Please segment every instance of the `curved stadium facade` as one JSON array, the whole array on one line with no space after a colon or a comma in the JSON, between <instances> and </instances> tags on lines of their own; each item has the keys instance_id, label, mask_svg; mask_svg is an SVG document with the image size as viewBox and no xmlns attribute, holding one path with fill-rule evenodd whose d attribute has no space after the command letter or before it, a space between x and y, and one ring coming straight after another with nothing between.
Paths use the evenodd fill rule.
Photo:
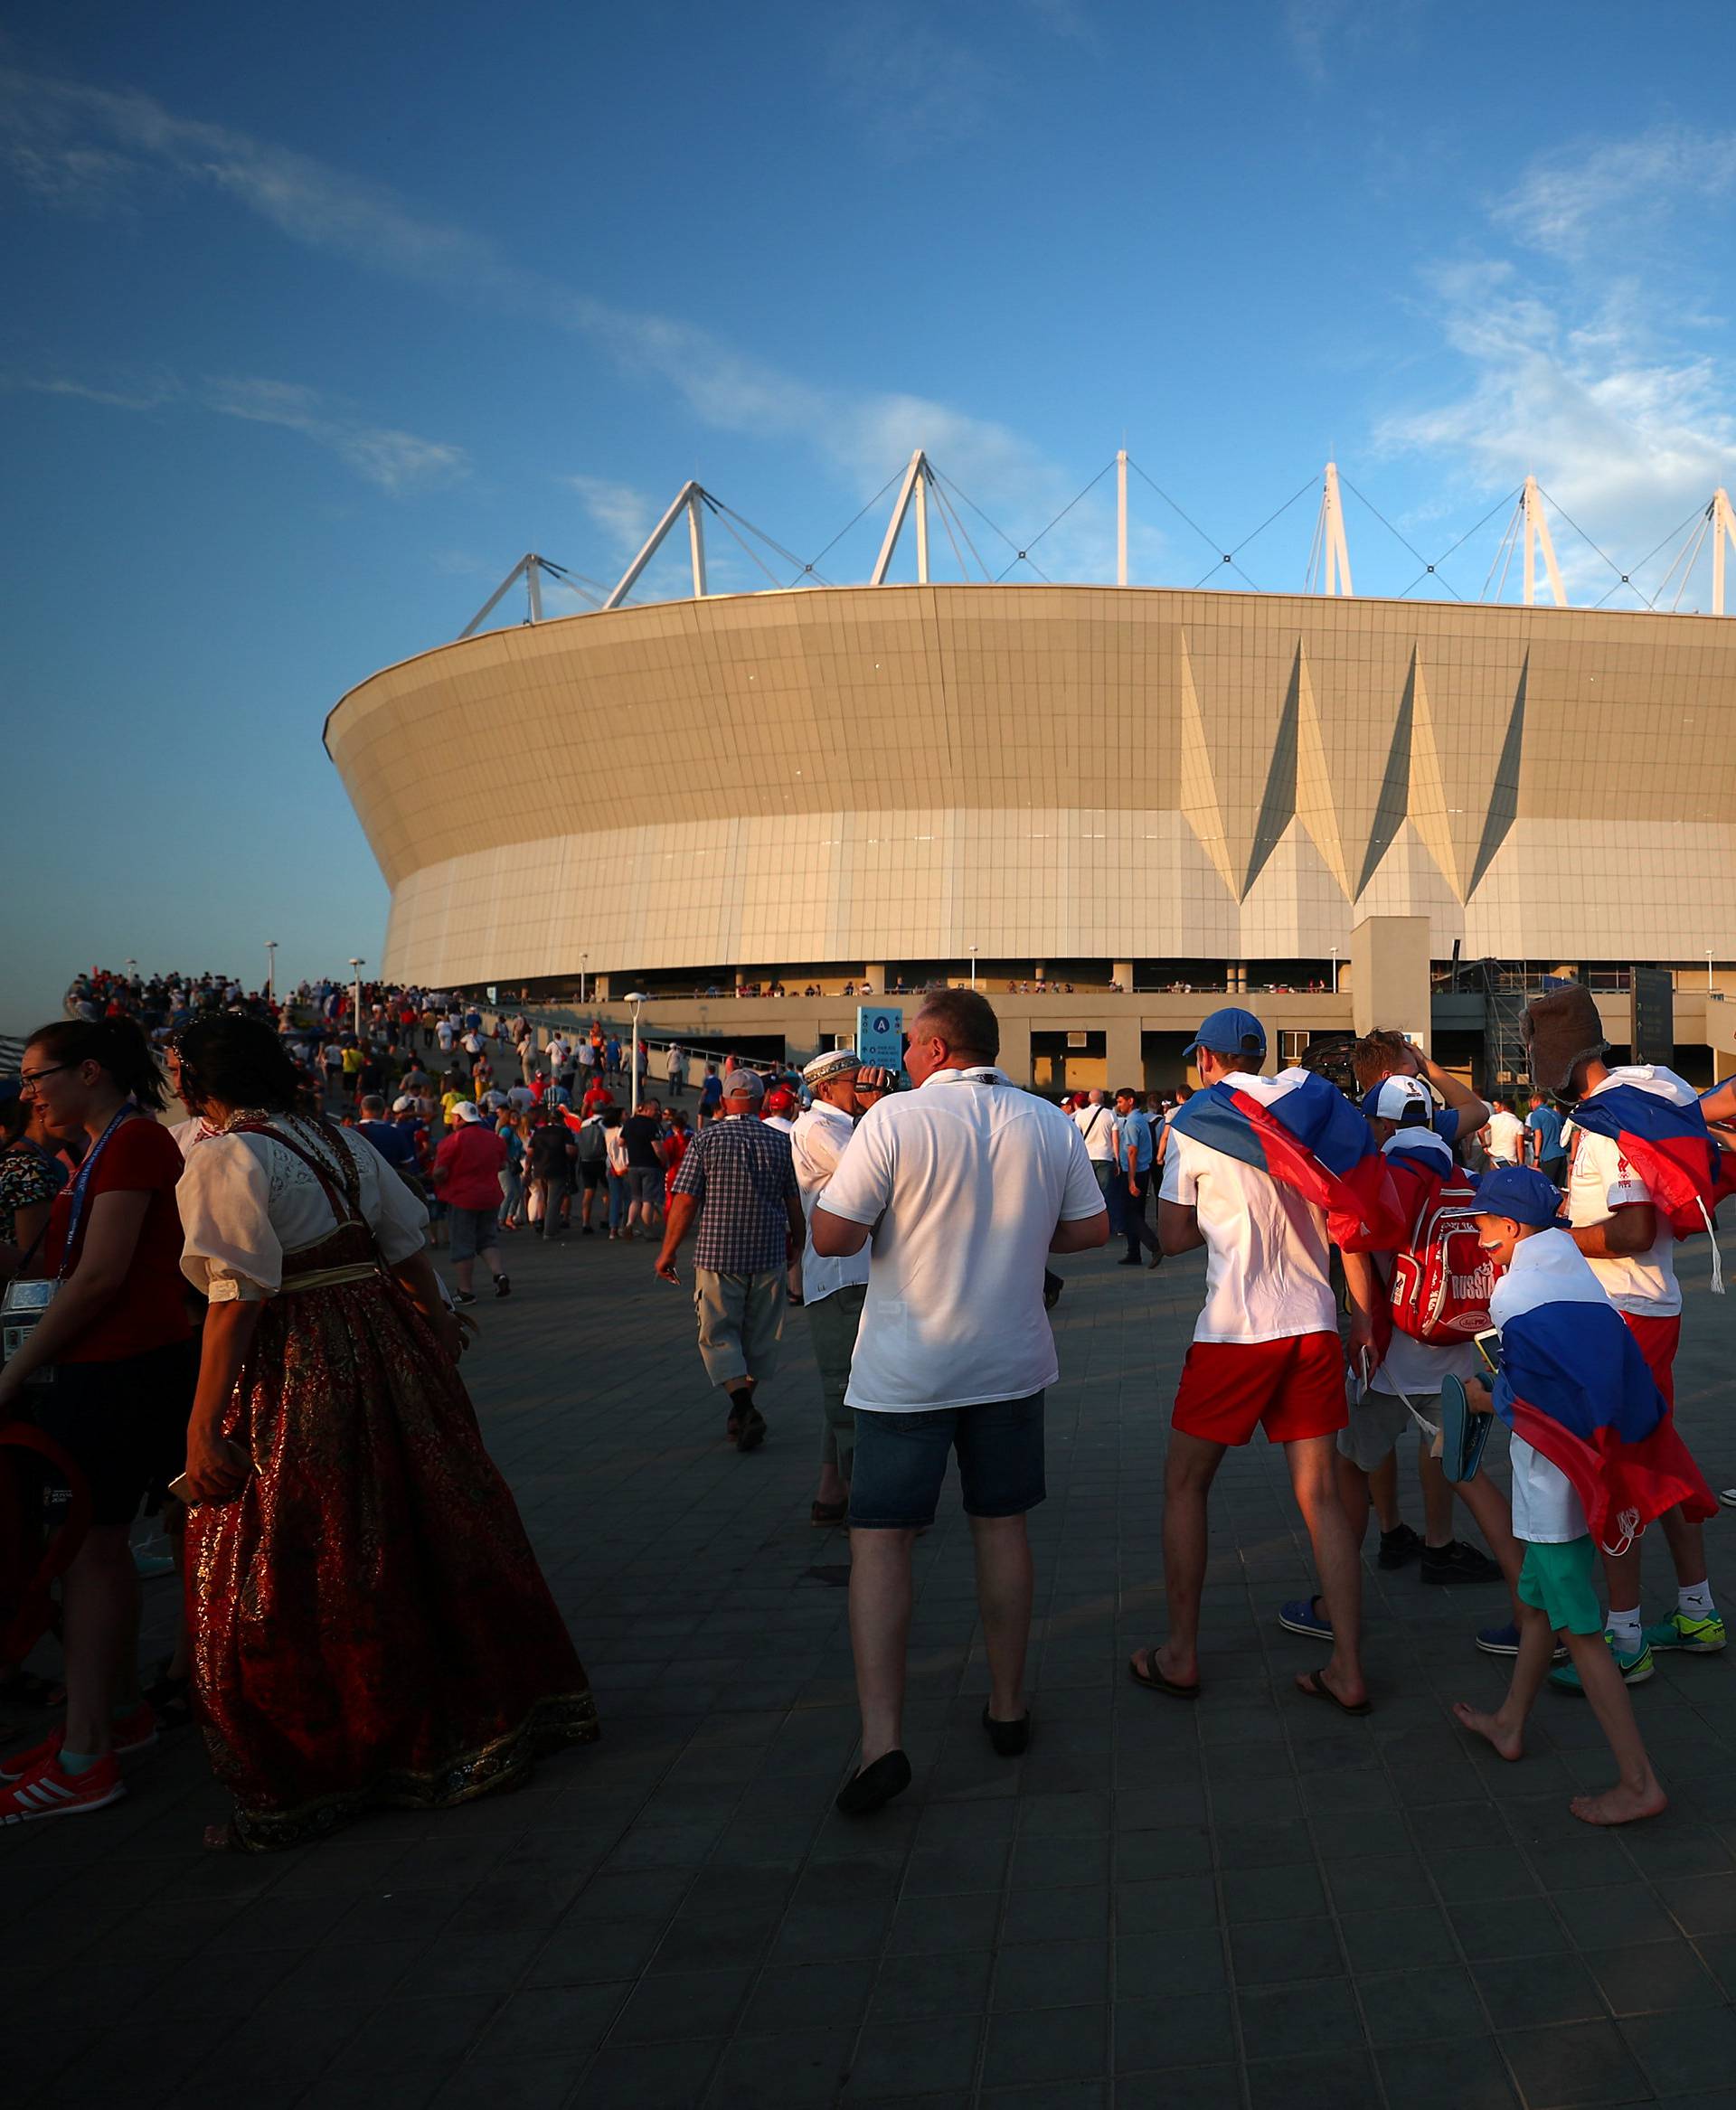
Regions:
<instances>
[{"instance_id":1,"label":"curved stadium facade","mask_svg":"<svg viewBox=\"0 0 1736 2110\"><path fill-rule=\"evenodd\" d=\"M1323 962L1363 917L1426 917L1430 955L1571 963L1692 962L1727 953L1736 885L1736 629L1713 617L1098 587L931 585L823 589L632 606L483 634L387 668L347 693L328 718L326 740L392 891L385 974L430 986L576 982L580 970L676 984L743 970L757 978L961 969L972 947L994 974L1156 962Z\"/></svg>"}]
</instances>

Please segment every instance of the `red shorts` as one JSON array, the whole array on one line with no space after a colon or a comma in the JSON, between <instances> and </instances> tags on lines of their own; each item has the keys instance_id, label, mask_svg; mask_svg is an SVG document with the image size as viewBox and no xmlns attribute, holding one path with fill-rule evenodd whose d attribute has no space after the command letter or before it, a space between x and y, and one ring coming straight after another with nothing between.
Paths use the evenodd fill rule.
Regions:
<instances>
[{"instance_id":1,"label":"red shorts","mask_svg":"<svg viewBox=\"0 0 1736 2110\"><path fill-rule=\"evenodd\" d=\"M1623 1311L1621 1314L1637 1343L1653 1377L1668 1407L1674 1408L1674 1383L1673 1364L1678 1348L1681 1327L1681 1314L1654 1317L1638 1315Z\"/></svg>"},{"instance_id":2,"label":"red shorts","mask_svg":"<svg viewBox=\"0 0 1736 2110\"><path fill-rule=\"evenodd\" d=\"M1335 1434L1348 1425L1344 1362L1337 1333L1315 1333L1260 1342L1194 1342L1188 1350L1172 1416L1174 1430L1226 1446L1246 1446L1261 1425L1270 1443L1282 1443Z\"/></svg>"}]
</instances>

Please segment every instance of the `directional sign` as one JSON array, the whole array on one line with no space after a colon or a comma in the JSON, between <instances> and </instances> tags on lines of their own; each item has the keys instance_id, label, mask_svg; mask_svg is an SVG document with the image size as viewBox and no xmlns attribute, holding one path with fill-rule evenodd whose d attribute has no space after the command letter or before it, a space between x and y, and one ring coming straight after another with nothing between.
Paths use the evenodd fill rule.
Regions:
<instances>
[{"instance_id":1,"label":"directional sign","mask_svg":"<svg viewBox=\"0 0 1736 2110\"><path fill-rule=\"evenodd\" d=\"M903 1067L903 1007L892 1005L858 1006L855 1042L856 1052L863 1064L882 1067L901 1073Z\"/></svg>"}]
</instances>

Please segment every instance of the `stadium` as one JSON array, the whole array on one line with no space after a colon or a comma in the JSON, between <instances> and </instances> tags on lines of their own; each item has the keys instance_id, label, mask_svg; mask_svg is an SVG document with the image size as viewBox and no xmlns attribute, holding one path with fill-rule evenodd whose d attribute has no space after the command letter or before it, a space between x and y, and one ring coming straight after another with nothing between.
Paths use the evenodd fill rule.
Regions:
<instances>
[{"instance_id":1,"label":"stadium","mask_svg":"<svg viewBox=\"0 0 1736 2110\"><path fill-rule=\"evenodd\" d=\"M916 457L871 583L712 596L704 591L702 490L690 485L602 608L542 620L536 558L524 561L533 620L443 645L360 683L331 711L325 739L392 893L383 972L393 981L597 1003L643 991L661 1031L703 1044L778 1043L795 1057L852 1028L855 995L975 978L1005 1013L1010 1069L1042 1084L1171 1077L1204 990L1242 992L1293 1053L1312 1035L1375 1022L1402 1027L1491 1079L1513 1076L1512 1013L1543 973L1577 973L1598 991L1611 1039L1710 1079L1736 1067L1722 1000L1736 878L1736 634L1719 617L1537 605L1527 516L1524 604L1359 599L1330 560L1318 594L929 579L922 511L930 473ZM665 534L686 521L695 592L641 606L625 598ZM891 583L887 561L910 513L920 532L916 583ZM1331 470L1322 509L1327 559L1343 547Z\"/></svg>"}]
</instances>

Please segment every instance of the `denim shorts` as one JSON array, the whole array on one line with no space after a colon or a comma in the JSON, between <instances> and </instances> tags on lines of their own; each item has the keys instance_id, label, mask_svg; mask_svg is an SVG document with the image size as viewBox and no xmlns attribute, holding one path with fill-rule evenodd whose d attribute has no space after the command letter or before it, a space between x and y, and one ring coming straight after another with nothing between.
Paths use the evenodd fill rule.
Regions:
<instances>
[{"instance_id":1,"label":"denim shorts","mask_svg":"<svg viewBox=\"0 0 1736 2110\"><path fill-rule=\"evenodd\" d=\"M957 1451L964 1510L969 1515L990 1518L1024 1514L1045 1498L1043 1390L1021 1399L911 1413L892 1413L857 1409L848 1523L856 1528L917 1529L933 1523L950 1453Z\"/></svg>"},{"instance_id":2,"label":"denim shorts","mask_svg":"<svg viewBox=\"0 0 1736 2110\"><path fill-rule=\"evenodd\" d=\"M472 1260L481 1252L499 1245L497 1210L475 1210L453 1207L449 1214L450 1258L455 1262Z\"/></svg>"}]
</instances>

